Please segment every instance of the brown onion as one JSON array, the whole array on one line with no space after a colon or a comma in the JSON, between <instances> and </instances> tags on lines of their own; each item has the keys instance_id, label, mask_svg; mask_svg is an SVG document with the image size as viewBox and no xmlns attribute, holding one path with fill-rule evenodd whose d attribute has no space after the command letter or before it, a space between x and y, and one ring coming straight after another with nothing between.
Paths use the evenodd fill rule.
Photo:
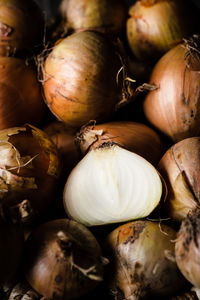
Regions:
<instances>
[{"instance_id":1,"label":"brown onion","mask_svg":"<svg viewBox=\"0 0 200 300\"><path fill-rule=\"evenodd\" d=\"M74 130L68 127L62 122L55 121L50 123L44 128L44 130L55 144L61 156L61 162L63 165L63 171L66 181L66 177L75 166L78 162L80 159L80 154L78 148L75 144L75 142L76 130Z\"/></svg>"},{"instance_id":2,"label":"brown onion","mask_svg":"<svg viewBox=\"0 0 200 300\"><path fill-rule=\"evenodd\" d=\"M193 38L178 45L165 54L158 62L155 66L151 75L150 84L156 85L157 89L148 93L144 101L144 112L147 118L151 123L175 142L176 142L185 138L199 135L200 131L200 117L199 113L200 105L200 88L199 84L200 76L199 52L197 45L200 40L198 36L194 36Z\"/></svg>"},{"instance_id":3,"label":"brown onion","mask_svg":"<svg viewBox=\"0 0 200 300\"><path fill-rule=\"evenodd\" d=\"M168 196L165 203L164 208L165 213L172 218L178 221L183 220L191 210L195 209L200 203L200 187L199 183L200 177L200 137L193 137L181 141L172 146L164 155L160 161L158 169L164 178L167 184L168 190Z\"/></svg>"},{"instance_id":4,"label":"brown onion","mask_svg":"<svg viewBox=\"0 0 200 300\"><path fill-rule=\"evenodd\" d=\"M177 264L180 270L187 280L191 283L198 288L200 288L200 279L199 275L200 263L200 213L199 208L189 214L182 222L181 227L178 233L178 237L175 246L175 252Z\"/></svg>"},{"instance_id":5,"label":"brown onion","mask_svg":"<svg viewBox=\"0 0 200 300\"><path fill-rule=\"evenodd\" d=\"M103 265L101 259L101 250L97 241L91 232L81 224L65 219L59 219L40 225L37 229L33 231L26 243L24 264L26 278L33 288L46 298L51 299L73 299L86 294L96 286L103 278Z\"/></svg>"},{"instance_id":6,"label":"brown onion","mask_svg":"<svg viewBox=\"0 0 200 300\"><path fill-rule=\"evenodd\" d=\"M125 24L127 15L127 8L125 0L109 0L111 1L103 0L95 0L91 1L85 0L75 0L77 1L69 0L62 0L60 8L63 17L66 18L66 26L68 30L77 31L89 30L93 30L115 36L121 35L125 28Z\"/></svg>"},{"instance_id":7,"label":"brown onion","mask_svg":"<svg viewBox=\"0 0 200 300\"><path fill-rule=\"evenodd\" d=\"M21 281L17 283L13 286L9 296L8 300L42 300L42 296L37 293L37 292L33 290L26 280L21 280Z\"/></svg>"},{"instance_id":8,"label":"brown onion","mask_svg":"<svg viewBox=\"0 0 200 300\"><path fill-rule=\"evenodd\" d=\"M134 55L141 60L153 60L157 59L171 48L178 42L195 32L195 20L196 18L192 9L191 1L175 0L169 0L165 1L159 0L139 0L130 7L129 12L130 17L127 21L127 37L129 45Z\"/></svg>"},{"instance_id":9,"label":"brown onion","mask_svg":"<svg viewBox=\"0 0 200 300\"><path fill-rule=\"evenodd\" d=\"M178 269L174 259L174 242L172 242L176 237L176 232L166 225L164 225L154 222L142 220L127 223L117 228L108 235L105 244L105 250L111 263L108 267L109 276L108 280L110 288L116 299L126 299L130 300L143 299L163 299L172 295L177 292L182 290L186 282Z\"/></svg>"},{"instance_id":10,"label":"brown onion","mask_svg":"<svg viewBox=\"0 0 200 300\"><path fill-rule=\"evenodd\" d=\"M28 222L42 213L52 201L58 183L58 179L60 172L60 164L56 148L55 146L44 132L30 125L24 125L26 126L6 129L0 131L0 202L4 206L5 214L14 222Z\"/></svg>"},{"instance_id":11,"label":"brown onion","mask_svg":"<svg viewBox=\"0 0 200 300\"><path fill-rule=\"evenodd\" d=\"M0 0L0 55L7 56L13 55L13 54L24 51L33 52L34 48L36 49L42 43L42 39L44 34L44 18L42 13L39 7L34 0Z\"/></svg>"},{"instance_id":12,"label":"brown onion","mask_svg":"<svg viewBox=\"0 0 200 300\"><path fill-rule=\"evenodd\" d=\"M29 122L35 125L39 124L44 116L46 110L44 102L42 97L41 88L39 83L37 79L37 75L35 69L31 65L27 65L26 61L17 58L9 57L0 57L0 129L23 125L24 123Z\"/></svg>"},{"instance_id":13,"label":"brown onion","mask_svg":"<svg viewBox=\"0 0 200 300\"><path fill-rule=\"evenodd\" d=\"M72 35L64 39L56 45L46 60L44 68L44 81L43 86L47 105L57 118L61 120L70 126L77 128L85 124L92 119L98 121L106 120L114 113L116 104L121 98L116 78L121 64L115 50L108 40L102 35L98 33L90 31L83 31Z\"/></svg>"},{"instance_id":14,"label":"brown onion","mask_svg":"<svg viewBox=\"0 0 200 300\"><path fill-rule=\"evenodd\" d=\"M153 164L157 164L161 157L163 152L163 145L161 139L157 133L152 129L144 124L128 121L116 121L97 125L93 125L87 126L82 128L80 132L77 136L77 141L82 152L84 154L90 150L100 147L103 144L110 142L118 144L123 147L130 151L134 152L140 155L145 158Z\"/></svg>"}]
</instances>

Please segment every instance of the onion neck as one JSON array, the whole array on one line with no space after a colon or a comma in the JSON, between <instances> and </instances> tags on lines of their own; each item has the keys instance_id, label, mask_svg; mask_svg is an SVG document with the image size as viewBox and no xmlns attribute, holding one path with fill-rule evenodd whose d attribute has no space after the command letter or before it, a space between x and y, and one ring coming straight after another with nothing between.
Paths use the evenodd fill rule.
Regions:
<instances>
[{"instance_id":1,"label":"onion neck","mask_svg":"<svg viewBox=\"0 0 200 300\"><path fill-rule=\"evenodd\" d=\"M161 0L139 0L142 6L144 6L149 7L155 5L156 4Z\"/></svg>"}]
</instances>

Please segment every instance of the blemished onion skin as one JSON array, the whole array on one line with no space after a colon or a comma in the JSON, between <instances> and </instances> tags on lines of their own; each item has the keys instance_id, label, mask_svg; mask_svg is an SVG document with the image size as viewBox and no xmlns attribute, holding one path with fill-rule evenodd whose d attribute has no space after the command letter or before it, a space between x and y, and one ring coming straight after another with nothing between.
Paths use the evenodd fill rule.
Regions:
<instances>
[{"instance_id":1,"label":"blemished onion skin","mask_svg":"<svg viewBox=\"0 0 200 300\"><path fill-rule=\"evenodd\" d=\"M182 43L181 43L169 51L158 61L153 70L150 80L150 84L155 84L158 88L155 90L148 93L144 100L144 113L148 120L158 129L176 143L177 142L185 138L199 135L200 131L200 117L199 113L200 99L200 84L199 86L200 78L200 66L198 60L198 53L189 53Z\"/></svg>"},{"instance_id":2,"label":"blemished onion skin","mask_svg":"<svg viewBox=\"0 0 200 300\"><path fill-rule=\"evenodd\" d=\"M11 282L16 276L17 271L19 270L22 258L24 247L24 239L22 227L5 222L1 220L0 221L0 285L5 284Z\"/></svg>"},{"instance_id":3,"label":"blemished onion skin","mask_svg":"<svg viewBox=\"0 0 200 300\"><path fill-rule=\"evenodd\" d=\"M171 296L182 290L186 282L186 281L179 271L175 261L172 259L174 254L174 243L173 241L176 237L176 232L168 226L157 222L153 222L144 220L139 220L133 222L127 223L117 228L108 235L105 241L104 248L110 263L107 267L108 277L108 284L111 290L115 295L116 299L126 299L130 300L145 299L163 299Z\"/></svg>"},{"instance_id":4,"label":"blemished onion skin","mask_svg":"<svg viewBox=\"0 0 200 300\"><path fill-rule=\"evenodd\" d=\"M164 149L162 140L156 132L152 129L144 124L128 121L116 121L102 124L92 125L84 127L77 136L77 141L79 145L80 149L83 154L87 153L88 151L99 147L103 144L108 142L112 142L118 144L128 150L134 152L143 157L156 166L163 154Z\"/></svg>"},{"instance_id":5,"label":"blemished onion skin","mask_svg":"<svg viewBox=\"0 0 200 300\"><path fill-rule=\"evenodd\" d=\"M27 52L31 53L42 43L42 39L44 34L44 17L42 12L39 7L34 0L1 0L0 3L0 54L4 56L10 56Z\"/></svg>"},{"instance_id":6,"label":"blemished onion skin","mask_svg":"<svg viewBox=\"0 0 200 300\"><path fill-rule=\"evenodd\" d=\"M101 260L101 249L95 237L89 230L79 223L65 219L58 219L41 225L35 230L31 234L28 239L25 246L25 256L24 263L25 275L29 283L35 290L48 299L59 299L61 300L77 298L86 294L97 286L99 282L103 280L103 264Z\"/></svg>"},{"instance_id":7,"label":"blemished onion skin","mask_svg":"<svg viewBox=\"0 0 200 300\"><path fill-rule=\"evenodd\" d=\"M200 187L199 183L200 177L200 137L191 137L183 140L175 144L168 149L160 161L158 165L158 169L165 181L167 185L168 191L168 195L165 203L163 207L163 212L170 217L175 220L179 222L183 220L191 210L195 209L199 205L200 201Z\"/></svg>"},{"instance_id":8,"label":"blemished onion skin","mask_svg":"<svg viewBox=\"0 0 200 300\"><path fill-rule=\"evenodd\" d=\"M177 239L175 245L175 251L176 261L178 266L180 270L187 280L195 286L195 287L200 288L200 279L199 275L200 263L200 213L199 208L189 213L187 217L182 221L180 230L179 230Z\"/></svg>"},{"instance_id":9,"label":"blemished onion skin","mask_svg":"<svg viewBox=\"0 0 200 300\"><path fill-rule=\"evenodd\" d=\"M60 10L63 17L66 18L66 26L68 30L75 31L92 30L101 32L106 34L110 36L120 36L125 29L125 26L128 10L125 0L109 0L111 1L103 0L92 0L94 1L86 0L63 0L60 6Z\"/></svg>"},{"instance_id":10,"label":"blemished onion skin","mask_svg":"<svg viewBox=\"0 0 200 300\"><path fill-rule=\"evenodd\" d=\"M107 119L114 113L116 103L120 101L119 89L117 84L116 77L121 65L119 58L115 50L108 40L102 35L98 33L90 31L82 31L84 32L75 33L64 39L55 46L45 61L43 76L44 76L44 81L43 85L46 102L49 108L55 116L69 126L78 128L91 120L102 121Z\"/></svg>"},{"instance_id":11,"label":"blemished onion skin","mask_svg":"<svg viewBox=\"0 0 200 300\"><path fill-rule=\"evenodd\" d=\"M6 129L0 131L0 183L0 202L3 206L7 216L14 222L29 222L41 215L51 202L58 184L58 180L60 173L60 162L56 147L53 143L43 131L28 124L22 127L17 127Z\"/></svg>"},{"instance_id":12,"label":"blemished onion skin","mask_svg":"<svg viewBox=\"0 0 200 300\"><path fill-rule=\"evenodd\" d=\"M34 125L38 125L44 117L46 111L46 107L42 95L41 87L38 81L36 71L31 65L27 65L26 61L17 58L11 57L0 57L0 129L3 129L11 127L20 126L28 122Z\"/></svg>"},{"instance_id":13,"label":"blemished onion skin","mask_svg":"<svg viewBox=\"0 0 200 300\"><path fill-rule=\"evenodd\" d=\"M159 0L139 0L130 7L129 12L130 16L127 21L127 37L129 45L134 55L139 59L145 61L155 61L170 49L184 38L195 32L194 28L195 18L194 13L191 8L191 1L175 0L169 0L165 1Z\"/></svg>"}]
</instances>

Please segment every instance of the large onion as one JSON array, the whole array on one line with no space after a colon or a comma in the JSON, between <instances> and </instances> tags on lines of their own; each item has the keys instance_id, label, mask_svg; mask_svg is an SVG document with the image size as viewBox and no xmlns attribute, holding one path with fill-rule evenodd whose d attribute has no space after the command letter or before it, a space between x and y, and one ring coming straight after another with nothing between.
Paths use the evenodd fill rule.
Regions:
<instances>
[{"instance_id":1,"label":"large onion","mask_svg":"<svg viewBox=\"0 0 200 300\"><path fill-rule=\"evenodd\" d=\"M61 3L60 9L63 16L66 20L66 25L68 30L76 31L89 30L93 30L102 32L107 34L116 36L121 35L125 28L125 24L127 13L127 9L126 4L124 0L109 0L111 1L103 0L95 0L91 1L85 0L63 0Z\"/></svg>"},{"instance_id":2,"label":"large onion","mask_svg":"<svg viewBox=\"0 0 200 300\"><path fill-rule=\"evenodd\" d=\"M105 261L102 257L100 246L91 232L81 224L65 219L59 219L40 225L37 229L32 232L27 241L25 247L25 257L24 262L26 278L33 288L47 299L60 299L64 300L77 298L88 293L97 286L98 283L103 280L103 262Z\"/></svg>"},{"instance_id":3,"label":"large onion","mask_svg":"<svg viewBox=\"0 0 200 300\"><path fill-rule=\"evenodd\" d=\"M98 121L108 119L114 112L116 103L121 99L116 79L120 66L119 58L110 42L104 38L101 34L89 31L72 34L72 35L64 39L56 45L46 60L44 68L44 84L43 84L46 102L52 112L61 120L73 127L80 127L89 121L94 119Z\"/></svg>"},{"instance_id":4,"label":"large onion","mask_svg":"<svg viewBox=\"0 0 200 300\"><path fill-rule=\"evenodd\" d=\"M200 131L200 116L199 112L200 106L200 84L199 86L200 76L199 51L198 49L199 37L195 36L192 39L178 45L165 54L157 63L151 75L150 84L155 84L158 88L155 90L148 93L144 101L144 112L146 116L151 123L175 142L185 138L199 135Z\"/></svg>"},{"instance_id":5,"label":"large onion","mask_svg":"<svg viewBox=\"0 0 200 300\"><path fill-rule=\"evenodd\" d=\"M159 0L139 0L133 4L129 10L129 14L130 16L127 22L127 35L129 46L136 57L141 60L153 60L157 59L171 48L183 38L187 37L195 32L195 19L194 11L192 11L192 5L191 1L175 0L169 0L165 1Z\"/></svg>"},{"instance_id":6,"label":"large onion","mask_svg":"<svg viewBox=\"0 0 200 300\"><path fill-rule=\"evenodd\" d=\"M179 221L183 220L189 212L199 206L200 202L200 158L199 154L200 150L200 137L193 137L181 141L172 146L164 155L161 160L158 166L158 169L163 176L167 184L168 188L168 194L164 208L166 214L176 220Z\"/></svg>"},{"instance_id":7,"label":"large onion","mask_svg":"<svg viewBox=\"0 0 200 300\"><path fill-rule=\"evenodd\" d=\"M38 47L41 44L44 33L44 20L43 15L39 7L34 0L0 0L0 55L8 56L19 52L26 51L33 53L34 48Z\"/></svg>"},{"instance_id":8,"label":"large onion","mask_svg":"<svg viewBox=\"0 0 200 300\"><path fill-rule=\"evenodd\" d=\"M158 204L160 200L162 192L162 184L159 176L156 170L147 160L136 154L115 145L106 145L90 151L84 157L72 171L66 183L63 196L65 209L69 216L79 222L89 226L123 222L148 216L155 208Z\"/></svg>"},{"instance_id":9,"label":"large onion","mask_svg":"<svg viewBox=\"0 0 200 300\"><path fill-rule=\"evenodd\" d=\"M105 252L111 262L108 266L108 280L110 288L116 299L138 300L141 299L165 299L170 296L183 289L186 283L186 281L179 271L175 262L174 255L174 243L173 241L176 237L176 232L168 226L154 222L140 220L125 224L117 228L109 234L105 242Z\"/></svg>"},{"instance_id":10,"label":"large onion","mask_svg":"<svg viewBox=\"0 0 200 300\"><path fill-rule=\"evenodd\" d=\"M41 88L39 83L37 79L37 75L35 69L31 65L27 65L26 61L19 59L11 57L0 57L0 129L23 125L24 123L29 122L35 125L39 124L44 116L45 112L45 105L42 97Z\"/></svg>"},{"instance_id":11,"label":"large onion","mask_svg":"<svg viewBox=\"0 0 200 300\"><path fill-rule=\"evenodd\" d=\"M57 150L55 146L44 132L30 125L24 125L26 126L6 129L0 131L0 203L3 205L6 215L15 222L23 222L30 221L42 213L48 206L51 202L57 185L58 178L60 171L60 165L58 157Z\"/></svg>"},{"instance_id":12,"label":"large onion","mask_svg":"<svg viewBox=\"0 0 200 300\"><path fill-rule=\"evenodd\" d=\"M149 161L154 164L157 164L161 157L164 149L163 144L160 137L154 130L147 126L143 124L129 121L117 121L96 125L92 125L84 127L77 136L77 141L82 152L84 154L90 150L97 148L103 144L111 142L118 144L128 150L136 153L147 159Z\"/></svg>"}]
</instances>

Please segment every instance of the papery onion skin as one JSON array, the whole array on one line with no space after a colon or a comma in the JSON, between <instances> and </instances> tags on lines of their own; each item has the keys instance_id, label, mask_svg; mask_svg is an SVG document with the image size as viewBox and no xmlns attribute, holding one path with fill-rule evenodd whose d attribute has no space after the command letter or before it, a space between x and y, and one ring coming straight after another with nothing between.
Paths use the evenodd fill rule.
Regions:
<instances>
[{"instance_id":1,"label":"papery onion skin","mask_svg":"<svg viewBox=\"0 0 200 300\"><path fill-rule=\"evenodd\" d=\"M150 80L150 84L157 86L157 89L148 93L144 100L144 111L145 115L150 122L152 124L163 133L175 142L177 142L185 138L199 135L200 131L200 118L199 114L200 98L200 84L199 86L200 78L200 67L198 59L198 52L191 52L189 53L182 43L181 43L168 52L158 61L153 70Z\"/></svg>"},{"instance_id":2,"label":"papery onion skin","mask_svg":"<svg viewBox=\"0 0 200 300\"><path fill-rule=\"evenodd\" d=\"M100 124L87 126L83 127L80 132L77 136L77 142L79 145L80 149L83 154L87 153L90 150L95 149L99 147L105 143L112 142L117 144L121 146L130 151L134 152L143 157L156 166L162 156L164 149L162 140L158 134L152 129L145 124L128 121L116 121Z\"/></svg>"},{"instance_id":3,"label":"papery onion skin","mask_svg":"<svg viewBox=\"0 0 200 300\"><path fill-rule=\"evenodd\" d=\"M191 1L170 0L166 1L158 0L142 0L138 1L130 7L129 12L130 16L127 21L127 37L129 45L134 55L139 59L145 61L155 61L161 57L166 52L182 40L195 32L195 20L196 18L192 6Z\"/></svg>"},{"instance_id":4,"label":"papery onion skin","mask_svg":"<svg viewBox=\"0 0 200 300\"><path fill-rule=\"evenodd\" d=\"M60 120L64 122L69 126L77 128L94 119L99 122L101 120L106 120L114 114L116 104L120 100L119 90L116 79L117 74L121 66L118 55L113 47L107 39L99 33L88 31L76 33L64 39L54 47L52 51L46 59L44 67L44 81L43 85L46 102L52 113Z\"/></svg>"},{"instance_id":5,"label":"papery onion skin","mask_svg":"<svg viewBox=\"0 0 200 300\"><path fill-rule=\"evenodd\" d=\"M41 87L38 81L36 71L31 65L27 65L26 61L24 60L12 57L0 57L0 129L3 129L11 127L20 126L28 122L34 125L38 125L42 120L44 118L46 110L45 104L43 100Z\"/></svg>"},{"instance_id":6,"label":"papery onion skin","mask_svg":"<svg viewBox=\"0 0 200 300\"><path fill-rule=\"evenodd\" d=\"M160 161L158 165L158 169L161 174L165 180L168 188L168 195L165 203L163 206L163 213L166 215L179 222L183 220L187 215L187 214L198 206L200 202L200 188L199 184L200 176L200 137L191 137L183 140L175 144L168 149Z\"/></svg>"},{"instance_id":7,"label":"papery onion skin","mask_svg":"<svg viewBox=\"0 0 200 300\"><path fill-rule=\"evenodd\" d=\"M175 252L177 264L180 270L187 280L192 283L195 287L200 288L199 267L200 269L200 213L199 209L189 213L188 215L182 222L175 245Z\"/></svg>"},{"instance_id":8,"label":"papery onion skin","mask_svg":"<svg viewBox=\"0 0 200 300\"><path fill-rule=\"evenodd\" d=\"M107 236L104 246L105 253L110 261L110 263L107 267L108 278L107 279L110 290L114 293L117 299L129 299L133 300L142 299L163 299L172 295L177 292L181 291L185 287L186 281L179 271L174 259L174 243L173 241L176 237L176 232L168 226L160 223L143 220L139 220L124 224L113 231Z\"/></svg>"},{"instance_id":9,"label":"papery onion skin","mask_svg":"<svg viewBox=\"0 0 200 300\"><path fill-rule=\"evenodd\" d=\"M47 299L74 299L86 294L91 290L103 279L103 265L101 261L101 249L97 241L91 232L81 224L65 219L58 219L41 225L34 231L32 233L26 243L25 250L26 250L24 263L25 269L25 276L32 287Z\"/></svg>"},{"instance_id":10,"label":"papery onion skin","mask_svg":"<svg viewBox=\"0 0 200 300\"><path fill-rule=\"evenodd\" d=\"M44 33L44 17L42 12L39 7L34 0L1 0L0 3L0 56L11 56L20 54L21 55L26 55L32 53L39 47L42 42L43 37ZM33 27L33 23L35 24Z\"/></svg>"},{"instance_id":11,"label":"papery onion skin","mask_svg":"<svg viewBox=\"0 0 200 300\"><path fill-rule=\"evenodd\" d=\"M28 222L37 217L46 209L51 202L58 184L58 180L60 173L60 162L56 147L42 130L41 130L28 124L22 127L17 127L6 129L0 131L0 166L0 201L9 217L14 222Z\"/></svg>"},{"instance_id":12,"label":"papery onion skin","mask_svg":"<svg viewBox=\"0 0 200 300\"><path fill-rule=\"evenodd\" d=\"M155 168L148 161L136 154L115 145L108 144L87 153L71 172L66 182L63 194L63 200L65 209L68 215L73 219L87 226L103 225L107 224L123 222L148 216L155 208L159 204L162 193L162 183L159 175Z\"/></svg>"},{"instance_id":13,"label":"papery onion skin","mask_svg":"<svg viewBox=\"0 0 200 300\"><path fill-rule=\"evenodd\" d=\"M122 34L125 30L125 26L128 9L125 1L121 0L109 0L111 1L103 0L92 0L94 1L86 0L76 0L76 3L72 0L64 0L61 2L60 9L63 17L66 18L66 26L69 31L75 31L92 30L101 32L114 37L123 35Z\"/></svg>"}]
</instances>

